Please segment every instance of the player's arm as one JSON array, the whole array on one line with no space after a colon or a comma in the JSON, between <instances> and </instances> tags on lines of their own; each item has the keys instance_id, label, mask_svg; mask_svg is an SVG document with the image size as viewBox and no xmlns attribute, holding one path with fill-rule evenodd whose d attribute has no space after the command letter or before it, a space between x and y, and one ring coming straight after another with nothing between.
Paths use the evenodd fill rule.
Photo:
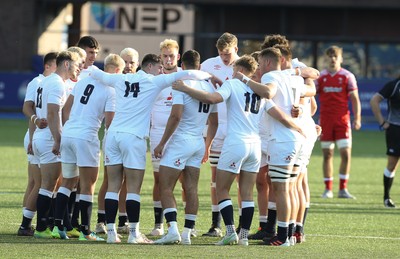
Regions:
<instances>
[{"instance_id":1,"label":"player's arm","mask_svg":"<svg viewBox=\"0 0 400 259\"><path fill-rule=\"evenodd\" d=\"M205 142L205 153L203 157L202 162L203 163L207 162L210 153L211 145L216 134L218 127L218 113L216 112L209 114L208 121L207 134Z\"/></svg>"},{"instance_id":2,"label":"player's arm","mask_svg":"<svg viewBox=\"0 0 400 259\"><path fill-rule=\"evenodd\" d=\"M316 88L314 80L313 80L310 78L306 78L305 80L304 78L305 86L305 91L303 95L301 96L310 97L315 96L316 94Z\"/></svg>"},{"instance_id":3,"label":"player's arm","mask_svg":"<svg viewBox=\"0 0 400 259\"><path fill-rule=\"evenodd\" d=\"M74 101L74 97L73 94L70 94L62 110L62 125L66 124L65 123L69 118L69 117L72 107Z\"/></svg>"},{"instance_id":4,"label":"player's arm","mask_svg":"<svg viewBox=\"0 0 400 259\"><path fill-rule=\"evenodd\" d=\"M28 135L29 133L29 141L27 149L27 154L32 154L33 156L34 152L33 154L32 143L33 135L36 129L36 125L31 121L33 120L29 120ZM47 126L47 122L46 120L46 124Z\"/></svg>"},{"instance_id":5,"label":"player's arm","mask_svg":"<svg viewBox=\"0 0 400 259\"><path fill-rule=\"evenodd\" d=\"M105 107L104 118L105 129L107 130L109 127L110 126L115 114L115 106L116 102L115 91L113 88L109 88L108 91L106 103Z\"/></svg>"},{"instance_id":6,"label":"player's arm","mask_svg":"<svg viewBox=\"0 0 400 259\"><path fill-rule=\"evenodd\" d=\"M313 96L314 97L310 97L311 107L311 116L314 116L316 112L318 107L317 104L315 97Z\"/></svg>"},{"instance_id":7,"label":"player's arm","mask_svg":"<svg viewBox=\"0 0 400 259\"><path fill-rule=\"evenodd\" d=\"M169 86L174 82L178 80L206 80L212 78L211 74L208 73L203 71L197 70L181 70L183 71L176 72L169 74L161 74L153 77L152 80L155 84L163 88L165 88Z\"/></svg>"},{"instance_id":8,"label":"player's arm","mask_svg":"<svg viewBox=\"0 0 400 259\"><path fill-rule=\"evenodd\" d=\"M35 105L33 101L25 101L23 104L23 108L22 110L25 116L29 119L31 119L32 116L35 115L35 111L34 107Z\"/></svg>"},{"instance_id":9,"label":"player's arm","mask_svg":"<svg viewBox=\"0 0 400 259\"><path fill-rule=\"evenodd\" d=\"M31 123L41 129L48 127L47 126L47 120L44 118L39 118L36 114L35 107L35 103L32 101L25 101L23 105L23 112L26 117L29 118Z\"/></svg>"},{"instance_id":10,"label":"player's arm","mask_svg":"<svg viewBox=\"0 0 400 259\"><path fill-rule=\"evenodd\" d=\"M375 93L371 99L370 101L371 109L375 117L379 124L382 129L387 129L389 125L388 124L382 114L380 106L380 101L381 103L384 99L384 97L378 93Z\"/></svg>"},{"instance_id":11,"label":"player's arm","mask_svg":"<svg viewBox=\"0 0 400 259\"><path fill-rule=\"evenodd\" d=\"M300 74L303 78L308 79L314 80L318 79L320 74L318 70L314 68L310 67L299 67L298 69L300 70Z\"/></svg>"},{"instance_id":12,"label":"player's arm","mask_svg":"<svg viewBox=\"0 0 400 259\"><path fill-rule=\"evenodd\" d=\"M154 150L154 156L157 158L161 158L165 145L175 131L178 126L182 116L184 106L181 104L174 104L172 107L170 115L168 119L167 124L162 137L159 144L158 144Z\"/></svg>"},{"instance_id":13,"label":"player's arm","mask_svg":"<svg viewBox=\"0 0 400 259\"><path fill-rule=\"evenodd\" d=\"M47 106L47 111L48 109L47 115L48 125L54 140L54 144L52 149L52 153L56 155L59 155L60 151L61 131L59 113L60 109L60 105L52 103L48 103Z\"/></svg>"},{"instance_id":14,"label":"player's arm","mask_svg":"<svg viewBox=\"0 0 400 259\"><path fill-rule=\"evenodd\" d=\"M361 127L361 106L359 97L358 90L355 90L350 92L350 98L352 106L353 113L354 119L353 123L353 127L355 130L359 130Z\"/></svg>"},{"instance_id":15,"label":"player's arm","mask_svg":"<svg viewBox=\"0 0 400 259\"><path fill-rule=\"evenodd\" d=\"M277 90L276 85L272 83L263 84L255 81L238 71L239 72L237 72L233 74L233 78L239 79L241 81L247 85L257 94L261 97L263 98L270 99L275 96Z\"/></svg>"},{"instance_id":16,"label":"player's arm","mask_svg":"<svg viewBox=\"0 0 400 259\"><path fill-rule=\"evenodd\" d=\"M305 136L305 135L300 127L293 121L291 117L290 117L286 114L278 107L274 104L272 100L268 101L266 108L268 114L272 117L277 120L281 123L286 127L290 129L294 130Z\"/></svg>"},{"instance_id":17,"label":"player's arm","mask_svg":"<svg viewBox=\"0 0 400 259\"><path fill-rule=\"evenodd\" d=\"M39 120L35 113L34 102L32 101L25 101L23 105L23 112L26 117L29 118L28 129L29 138L29 142L27 150L28 155L29 154L33 154L32 146L32 142L34 131L36 130L36 126L34 123L39 121L37 120ZM47 122L45 119L45 123L47 127ZM41 124L39 123L38 123L39 125Z\"/></svg>"},{"instance_id":18,"label":"player's arm","mask_svg":"<svg viewBox=\"0 0 400 259\"><path fill-rule=\"evenodd\" d=\"M104 119L105 127L107 130L109 127L110 126L115 114L115 112L106 112L104 113L105 117Z\"/></svg>"},{"instance_id":19,"label":"player's arm","mask_svg":"<svg viewBox=\"0 0 400 259\"><path fill-rule=\"evenodd\" d=\"M98 80L102 82L106 85L109 86L114 87L116 82L120 81L124 79L124 75L122 74L111 74L103 71L99 69L94 69L90 74L90 76L94 79Z\"/></svg>"},{"instance_id":20,"label":"player's arm","mask_svg":"<svg viewBox=\"0 0 400 259\"><path fill-rule=\"evenodd\" d=\"M186 85L183 81L179 80L172 83L172 88L179 91L187 94L193 98L198 100L204 103L210 104L214 104L219 103L224 101L222 97L219 93L215 92L212 93L192 88L192 87Z\"/></svg>"}]
</instances>

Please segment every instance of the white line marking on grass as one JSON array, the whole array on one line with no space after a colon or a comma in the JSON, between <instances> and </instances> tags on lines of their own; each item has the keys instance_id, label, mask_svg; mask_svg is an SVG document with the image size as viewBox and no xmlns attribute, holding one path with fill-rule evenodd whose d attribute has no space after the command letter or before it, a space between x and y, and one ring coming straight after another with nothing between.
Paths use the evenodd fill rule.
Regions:
<instances>
[{"instance_id":1,"label":"white line marking on grass","mask_svg":"<svg viewBox=\"0 0 400 259\"><path fill-rule=\"evenodd\" d=\"M373 239L390 240L400 240L400 237L384 237L366 236L350 236L336 235L332 235L314 234L306 234L306 238L307 236L318 237L323 237L340 238L346 238L363 239Z\"/></svg>"}]
</instances>

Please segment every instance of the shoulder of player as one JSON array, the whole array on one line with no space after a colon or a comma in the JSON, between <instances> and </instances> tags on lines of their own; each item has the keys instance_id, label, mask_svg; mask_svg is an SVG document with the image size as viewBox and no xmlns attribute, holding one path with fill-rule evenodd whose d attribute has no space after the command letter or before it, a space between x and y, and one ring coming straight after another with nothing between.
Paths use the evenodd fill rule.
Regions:
<instances>
[{"instance_id":1,"label":"shoulder of player","mask_svg":"<svg viewBox=\"0 0 400 259\"><path fill-rule=\"evenodd\" d=\"M40 80L40 85L43 87L47 85L59 84L63 84L65 83L64 81L58 74L54 73L46 77L41 81Z\"/></svg>"},{"instance_id":2,"label":"shoulder of player","mask_svg":"<svg viewBox=\"0 0 400 259\"><path fill-rule=\"evenodd\" d=\"M96 80L91 77L86 77L82 79L77 81L76 85L75 83L75 88L78 88L85 87L85 89L87 85L101 86L105 85L99 80Z\"/></svg>"},{"instance_id":3,"label":"shoulder of player","mask_svg":"<svg viewBox=\"0 0 400 259\"><path fill-rule=\"evenodd\" d=\"M40 83L45 77L43 76L42 78L39 74L39 76L37 76L30 81L27 86L27 88L36 87L40 84Z\"/></svg>"},{"instance_id":4,"label":"shoulder of player","mask_svg":"<svg viewBox=\"0 0 400 259\"><path fill-rule=\"evenodd\" d=\"M337 74L340 75L348 77L355 77L355 75L351 72L348 70L344 68L341 68L338 72Z\"/></svg>"},{"instance_id":5,"label":"shoulder of player","mask_svg":"<svg viewBox=\"0 0 400 259\"><path fill-rule=\"evenodd\" d=\"M218 56L207 59L208 60L203 61L203 63L201 65L201 70L204 71L208 72L213 70L215 69L214 66L222 65L221 64L220 57Z\"/></svg>"},{"instance_id":6,"label":"shoulder of player","mask_svg":"<svg viewBox=\"0 0 400 259\"><path fill-rule=\"evenodd\" d=\"M284 76L287 74L284 71L280 70L272 70L274 71L270 71L262 75L261 79L270 78L279 78Z\"/></svg>"}]
</instances>

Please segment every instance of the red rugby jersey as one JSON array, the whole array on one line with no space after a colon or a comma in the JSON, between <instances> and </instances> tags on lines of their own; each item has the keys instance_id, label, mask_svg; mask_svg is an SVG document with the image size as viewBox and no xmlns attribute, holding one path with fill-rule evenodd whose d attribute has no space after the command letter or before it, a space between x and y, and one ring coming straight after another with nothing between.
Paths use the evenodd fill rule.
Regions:
<instances>
[{"instance_id":1,"label":"red rugby jersey","mask_svg":"<svg viewBox=\"0 0 400 259\"><path fill-rule=\"evenodd\" d=\"M354 74L347 70L342 67L339 71L334 74L330 74L327 70L323 70L320 75L316 82L317 93L319 96L320 109L320 113L322 116L337 117L341 117L349 113L348 100L349 94L350 92L358 89L356 80Z\"/></svg>"}]
</instances>

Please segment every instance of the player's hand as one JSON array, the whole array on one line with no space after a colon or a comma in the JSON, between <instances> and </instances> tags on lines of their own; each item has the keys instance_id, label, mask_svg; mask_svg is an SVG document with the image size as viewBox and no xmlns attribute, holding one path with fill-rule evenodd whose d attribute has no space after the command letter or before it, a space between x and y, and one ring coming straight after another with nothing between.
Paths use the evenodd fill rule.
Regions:
<instances>
[{"instance_id":1,"label":"player's hand","mask_svg":"<svg viewBox=\"0 0 400 259\"><path fill-rule=\"evenodd\" d=\"M172 89L179 91L183 91L183 90L185 87L185 85L183 81L182 80L178 80L172 83Z\"/></svg>"},{"instance_id":2,"label":"player's hand","mask_svg":"<svg viewBox=\"0 0 400 259\"><path fill-rule=\"evenodd\" d=\"M39 119L35 120L35 125L40 129L46 128L48 125L48 123L46 119L44 118Z\"/></svg>"},{"instance_id":3,"label":"player's hand","mask_svg":"<svg viewBox=\"0 0 400 259\"><path fill-rule=\"evenodd\" d=\"M305 138L306 138L306 135L300 127L298 127L297 131Z\"/></svg>"},{"instance_id":4,"label":"player's hand","mask_svg":"<svg viewBox=\"0 0 400 259\"><path fill-rule=\"evenodd\" d=\"M209 158L210 150L206 149L203 157L201 163L203 164L207 162Z\"/></svg>"},{"instance_id":5,"label":"player's hand","mask_svg":"<svg viewBox=\"0 0 400 259\"><path fill-rule=\"evenodd\" d=\"M243 79L243 74L241 72L237 71L233 73L232 78L233 79L239 79L241 82Z\"/></svg>"},{"instance_id":6,"label":"player's hand","mask_svg":"<svg viewBox=\"0 0 400 259\"><path fill-rule=\"evenodd\" d=\"M301 112L300 112L301 110L299 106L293 105L291 111L291 115L293 118L297 118L299 117Z\"/></svg>"},{"instance_id":7,"label":"player's hand","mask_svg":"<svg viewBox=\"0 0 400 259\"><path fill-rule=\"evenodd\" d=\"M211 77L210 80L214 87L217 89L217 87L222 85L223 84L222 80L215 76L211 74L210 73Z\"/></svg>"},{"instance_id":8,"label":"player's hand","mask_svg":"<svg viewBox=\"0 0 400 259\"><path fill-rule=\"evenodd\" d=\"M164 148L164 145L159 145L161 144L157 145L155 149L154 150L154 157L157 158L161 158L162 156L162 152Z\"/></svg>"},{"instance_id":9,"label":"player's hand","mask_svg":"<svg viewBox=\"0 0 400 259\"><path fill-rule=\"evenodd\" d=\"M358 130L361 128L361 121L359 120L354 120L352 124L354 125L352 125L353 129Z\"/></svg>"},{"instance_id":10,"label":"player's hand","mask_svg":"<svg viewBox=\"0 0 400 259\"><path fill-rule=\"evenodd\" d=\"M322 132L322 127L321 126L316 124L315 126L317 134L317 136L320 136Z\"/></svg>"},{"instance_id":11,"label":"player's hand","mask_svg":"<svg viewBox=\"0 0 400 259\"><path fill-rule=\"evenodd\" d=\"M33 148L32 147L32 143L30 142L27 147L27 154L34 155Z\"/></svg>"},{"instance_id":12,"label":"player's hand","mask_svg":"<svg viewBox=\"0 0 400 259\"><path fill-rule=\"evenodd\" d=\"M52 148L52 153L57 156L61 155L60 154L60 143L56 141L55 141Z\"/></svg>"}]
</instances>

